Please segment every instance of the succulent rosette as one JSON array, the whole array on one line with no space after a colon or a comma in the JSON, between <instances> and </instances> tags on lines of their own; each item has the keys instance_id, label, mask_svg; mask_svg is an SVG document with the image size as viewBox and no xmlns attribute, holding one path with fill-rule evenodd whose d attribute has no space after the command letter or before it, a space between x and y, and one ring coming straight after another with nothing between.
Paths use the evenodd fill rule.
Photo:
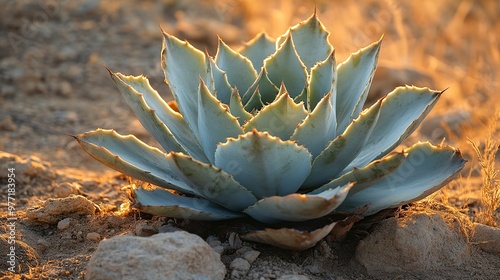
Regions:
<instances>
[{"instance_id":1,"label":"succulent rosette","mask_svg":"<svg viewBox=\"0 0 500 280\"><path fill-rule=\"evenodd\" d=\"M303 230L287 227L277 227L272 224L305 222L321 218L336 212L370 215L387 208L397 207L423 198L441 188L461 170L465 162L457 149L444 145L434 146L429 143L418 143L401 151L393 152L417 127L437 102L442 92L411 86L399 87L366 109L365 103L376 66L381 44L380 40L354 53L345 61L337 65L333 46L328 41L329 34L315 14L295 26L274 41L262 32L236 52L220 40L215 58L164 32L162 64L167 82L175 99L175 103L166 103L143 76L129 76L109 71L119 90L142 124L164 150L149 146L132 135L123 136L112 130L100 129L75 136L83 149L93 157L113 169L159 187L151 190L141 188L133 190L134 206L143 212L170 217L200 220L221 220L249 217L270 226L243 236L248 239L286 248L303 249L312 246L331 231L336 221L314 230Z\"/></svg>"}]
</instances>

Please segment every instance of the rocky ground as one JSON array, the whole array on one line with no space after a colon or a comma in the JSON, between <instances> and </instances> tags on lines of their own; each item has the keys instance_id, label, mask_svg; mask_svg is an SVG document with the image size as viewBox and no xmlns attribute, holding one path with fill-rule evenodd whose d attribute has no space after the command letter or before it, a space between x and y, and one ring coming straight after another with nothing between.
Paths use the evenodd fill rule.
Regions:
<instances>
[{"instance_id":1,"label":"rocky ground","mask_svg":"<svg viewBox=\"0 0 500 280\"><path fill-rule=\"evenodd\" d=\"M489 134L485 124L499 104L498 83L500 26L496 20L500 7L497 2L421 1L420 6L398 1L377 2L368 0L354 3L321 1L302 2L294 1L129 1L126 5L114 1L84 0L80 1L49 0L45 1L3 1L0 6L0 63L0 152L0 183L6 186L10 172L16 175L15 200L9 210L7 188L0 195L2 211L0 273L7 279L82 279L85 274L90 278L126 269L139 280L171 272L177 263L189 264L191 276L209 272L214 278L243 279L495 279L500 275L499 229L475 223L480 203L482 182L476 156L467 142L467 137L482 147ZM154 144L114 87L103 65L127 74L145 74L166 99L170 98L159 63L161 36L158 26L215 55L217 34L232 46L238 46L263 29L275 37L284 32L288 26L308 17L315 8L332 35L331 42L336 46L338 61L345 59L349 53L376 40L385 32L379 68L371 91L372 96L380 96L405 83L449 89L418 132L409 139L408 143L423 139L438 143L445 137L447 142L458 147L469 161L462 175L430 200L398 210L386 219L361 222L341 241L328 238L313 248L302 252L293 252L241 241L232 225L173 220L145 215L129 209L127 190L137 182L104 167L85 154L70 136L100 127L113 128L124 134L132 133L149 143ZM17 264L15 274L8 271L11 232L15 232ZM125 258L131 265L121 265ZM184 279L187 274L173 275Z\"/></svg>"}]
</instances>

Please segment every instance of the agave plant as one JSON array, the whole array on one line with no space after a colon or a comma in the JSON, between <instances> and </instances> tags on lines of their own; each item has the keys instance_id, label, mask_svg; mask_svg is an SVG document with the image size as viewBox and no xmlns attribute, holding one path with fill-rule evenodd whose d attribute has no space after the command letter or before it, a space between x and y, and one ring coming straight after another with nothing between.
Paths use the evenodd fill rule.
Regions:
<instances>
[{"instance_id":1,"label":"agave plant","mask_svg":"<svg viewBox=\"0 0 500 280\"><path fill-rule=\"evenodd\" d=\"M314 230L307 230L269 225L285 222L298 223L318 219L336 212L370 215L383 209L397 207L423 198L439 189L461 170L465 162L459 151L450 146L419 143L398 152L390 153L414 131L438 100L442 92L411 86L399 87L365 110L365 102L377 63L381 40L357 51L341 64L336 64L334 47L328 41L329 33L314 13L310 18L294 26L274 41L262 32L236 52L220 40L215 58L165 32L162 51L162 68L176 102L166 103L143 76L129 76L109 71L119 90L142 124L154 137L165 151L149 146L132 135L123 136L112 130L100 129L75 136L83 149L93 157L115 170L160 187L152 190L140 188L133 190L134 206L141 211L162 216L202 220L224 220L249 216L266 225L260 230L246 234L244 238L286 248L299 249L309 248L331 231L336 221Z\"/></svg>"}]
</instances>

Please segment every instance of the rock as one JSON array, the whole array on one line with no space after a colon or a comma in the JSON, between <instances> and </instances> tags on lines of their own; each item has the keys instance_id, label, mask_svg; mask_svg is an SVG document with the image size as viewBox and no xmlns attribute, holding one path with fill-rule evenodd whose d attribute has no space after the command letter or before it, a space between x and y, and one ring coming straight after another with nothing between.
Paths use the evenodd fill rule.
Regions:
<instances>
[{"instance_id":1,"label":"rock","mask_svg":"<svg viewBox=\"0 0 500 280\"><path fill-rule=\"evenodd\" d=\"M158 229L152 226L145 224L140 224L136 226L135 230L135 234L138 236L146 237L151 236L158 233L159 232Z\"/></svg>"},{"instance_id":2,"label":"rock","mask_svg":"<svg viewBox=\"0 0 500 280\"><path fill-rule=\"evenodd\" d=\"M232 271L233 270L232 274L233 276L234 271L237 271L238 276L243 276L247 274L251 266L249 262L246 260L242 258L236 258L230 263L229 267Z\"/></svg>"},{"instance_id":3,"label":"rock","mask_svg":"<svg viewBox=\"0 0 500 280\"><path fill-rule=\"evenodd\" d=\"M169 224L165 225L164 225L159 228L159 232L161 233L165 233L178 231L182 231L182 230L178 228L171 225L167 225Z\"/></svg>"},{"instance_id":4,"label":"rock","mask_svg":"<svg viewBox=\"0 0 500 280\"><path fill-rule=\"evenodd\" d=\"M260 254L260 252L255 250L250 250L252 251L248 251L243 254L243 258L246 260L251 264L257 259Z\"/></svg>"},{"instance_id":5,"label":"rock","mask_svg":"<svg viewBox=\"0 0 500 280\"><path fill-rule=\"evenodd\" d=\"M473 243L475 244L484 251L492 253L500 253L500 228L491 227L483 224L476 223L474 227L474 233L472 239Z\"/></svg>"},{"instance_id":6,"label":"rock","mask_svg":"<svg viewBox=\"0 0 500 280\"><path fill-rule=\"evenodd\" d=\"M69 82L65 81L60 81L58 87L57 85L56 93L64 97L68 97L72 95L74 91L72 86Z\"/></svg>"},{"instance_id":7,"label":"rock","mask_svg":"<svg viewBox=\"0 0 500 280\"><path fill-rule=\"evenodd\" d=\"M88 263L85 279L106 279L110 280L117 279L224 279L226 271L219 255L212 251L209 245L198 236L182 231L167 233L160 233L147 238L132 236L117 236L100 242L98 247Z\"/></svg>"},{"instance_id":8,"label":"rock","mask_svg":"<svg viewBox=\"0 0 500 280\"><path fill-rule=\"evenodd\" d=\"M0 118L0 131L9 131L11 132L16 130L17 126L14 122L11 116L8 116Z\"/></svg>"},{"instance_id":9,"label":"rock","mask_svg":"<svg viewBox=\"0 0 500 280\"><path fill-rule=\"evenodd\" d=\"M6 170L9 168L14 168L15 177L17 183L25 184L30 182L31 180L35 178L39 181L44 182L50 182L56 178L57 174L52 168L50 164L41 160L41 159L35 156L31 156L25 159L22 158L16 155L0 151L0 170ZM6 179L6 172L2 173L4 174L0 174L0 179Z\"/></svg>"},{"instance_id":10,"label":"rock","mask_svg":"<svg viewBox=\"0 0 500 280\"><path fill-rule=\"evenodd\" d=\"M242 242L238 234L234 232L231 232L228 239L228 242L231 248L236 249L238 249L242 247Z\"/></svg>"},{"instance_id":11,"label":"rock","mask_svg":"<svg viewBox=\"0 0 500 280\"><path fill-rule=\"evenodd\" d=\"M468 248L464 239L456 232L450 230L443 217L437 214L432 215L422 214L418 214L407 218L401 219L392 218L384 221L366 238L360 241L356 249L355 258L359 262L366 268L369 274L373 276L382 275L389 273L399 273L413 271L423 271L458 265L465 261L468 252Z\"/></svg>"},{"instance_id":12,"label":"rock","mask_svg":"<svg viewBox=\"0 0 500 280\"><path fill-rule=\"evenodd\" d=\"M26 218L33 222L39 222L53 224L57 224L60 220L69 216L81 216L94 215L99 208L92 202L86 198L80 195L74 195L64 198L49 199L40 205L29 207L26 211Z\"/></svg>"},{"instance_id":13,"label":"rock","mask_svg":"<svg viewBox=\"0 0 500 280\"><path fill-rule=\"evenodd\" d=\"M312 274L319 274L323 272L322 268L318 265L319 264L314 263L313 264L305 266L305 270Z\"/></svg>"},{"instance_id":14,"label":"rock","mask_svg":"<svg viewBox=\"0 0 500 280\"><path fill-rule=\"evenodd\" d=\"M86 239L90 241L94 241L96 242L100 241L101 237L99 233L93 232L91 232L86 235Z\"/></svg>"},{"instance_id":15,"label":"rock","mask_svg":"<svg viewBox=\"0 0 500 280\"><path fill-rule=\"evenodd\" d=\"M220 240L215 236L209 236L206 240L206 241L213 250L217 253L221 255L223 255L225 251L226 248L225 248Z\"/></svg>"},{"instance_id":16,"label":"rock","mask_svg":"<svg viewBox=\"0 0 500 280\"><path fill-rule=\"evenodd\" d=\"M211 247L213 250L214 251L220 255L223 255L225 253L226 249L224 246L220 245L218 246L212 247L211 245Z\"/></svg>"},{"instance_id":17,"label":"rock","mask_svg":"<svg viewBox=\"0 0 500 280\"><path fill-rule=\"evenodd\" d=\"M58 230L62 231L67 229L71 226L70 225L71 218L66 218L58 222L57 226Z\"/></svg>"},{"instance_id":18,"label":"rock","mask_svg":"<svg viewBox=\"0 0 500 280\"><path fill-rule=\"evenodd\" d=\"M73 194L79 194L82 187L81 185L75 182L64 182L59 184L55 185L53 190L54 196L62 198L67 197Z\"/></svg>"}]
</instances>

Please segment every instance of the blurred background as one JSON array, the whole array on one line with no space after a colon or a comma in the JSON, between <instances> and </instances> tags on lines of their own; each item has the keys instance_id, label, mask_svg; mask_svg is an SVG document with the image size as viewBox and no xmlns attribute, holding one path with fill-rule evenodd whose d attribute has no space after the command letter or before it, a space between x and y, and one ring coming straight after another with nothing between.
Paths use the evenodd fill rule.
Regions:
<instances>
[{"instance_id":1,"label":"blurred background","mask_svg":"<svg viewBox=\"0 0 500 280\"><path fill-rule=\"evenodd\" d=\"M316 10L322 22L331 33L330 42L335 46L338 63L344 61L350 54L384 36L377 73L372 87L371 100L375 100L400 85L411 84L442 90L448 88L445 94L412 141L423 138L439 144L445 137L447 142L461 148L469 159L474 158L466 137L478 143L488 137L487 121L498 108L500 91L500 2L495 0L471 1L443 0L402 1L396 0L330 1L238 0L178 1L174 0L140 1L82 0L12 1L0 0L0 104L0 150L21 155L36 155L58 167L73 167L99 170L104 168L82 152L75 141L65 134L76 134L97 128L114 128L124 134L133 133L147 141L151 141L117 91L103 66L107 66L114 71L136 75L143 73L166 99L171 99L160 66L161 34L159 26L168 32L214 55L217 47L217 35L235 49L261 31L265 31L274 38L285 32L288 27L306 19Z\"/></svg>"}]
</instances>

